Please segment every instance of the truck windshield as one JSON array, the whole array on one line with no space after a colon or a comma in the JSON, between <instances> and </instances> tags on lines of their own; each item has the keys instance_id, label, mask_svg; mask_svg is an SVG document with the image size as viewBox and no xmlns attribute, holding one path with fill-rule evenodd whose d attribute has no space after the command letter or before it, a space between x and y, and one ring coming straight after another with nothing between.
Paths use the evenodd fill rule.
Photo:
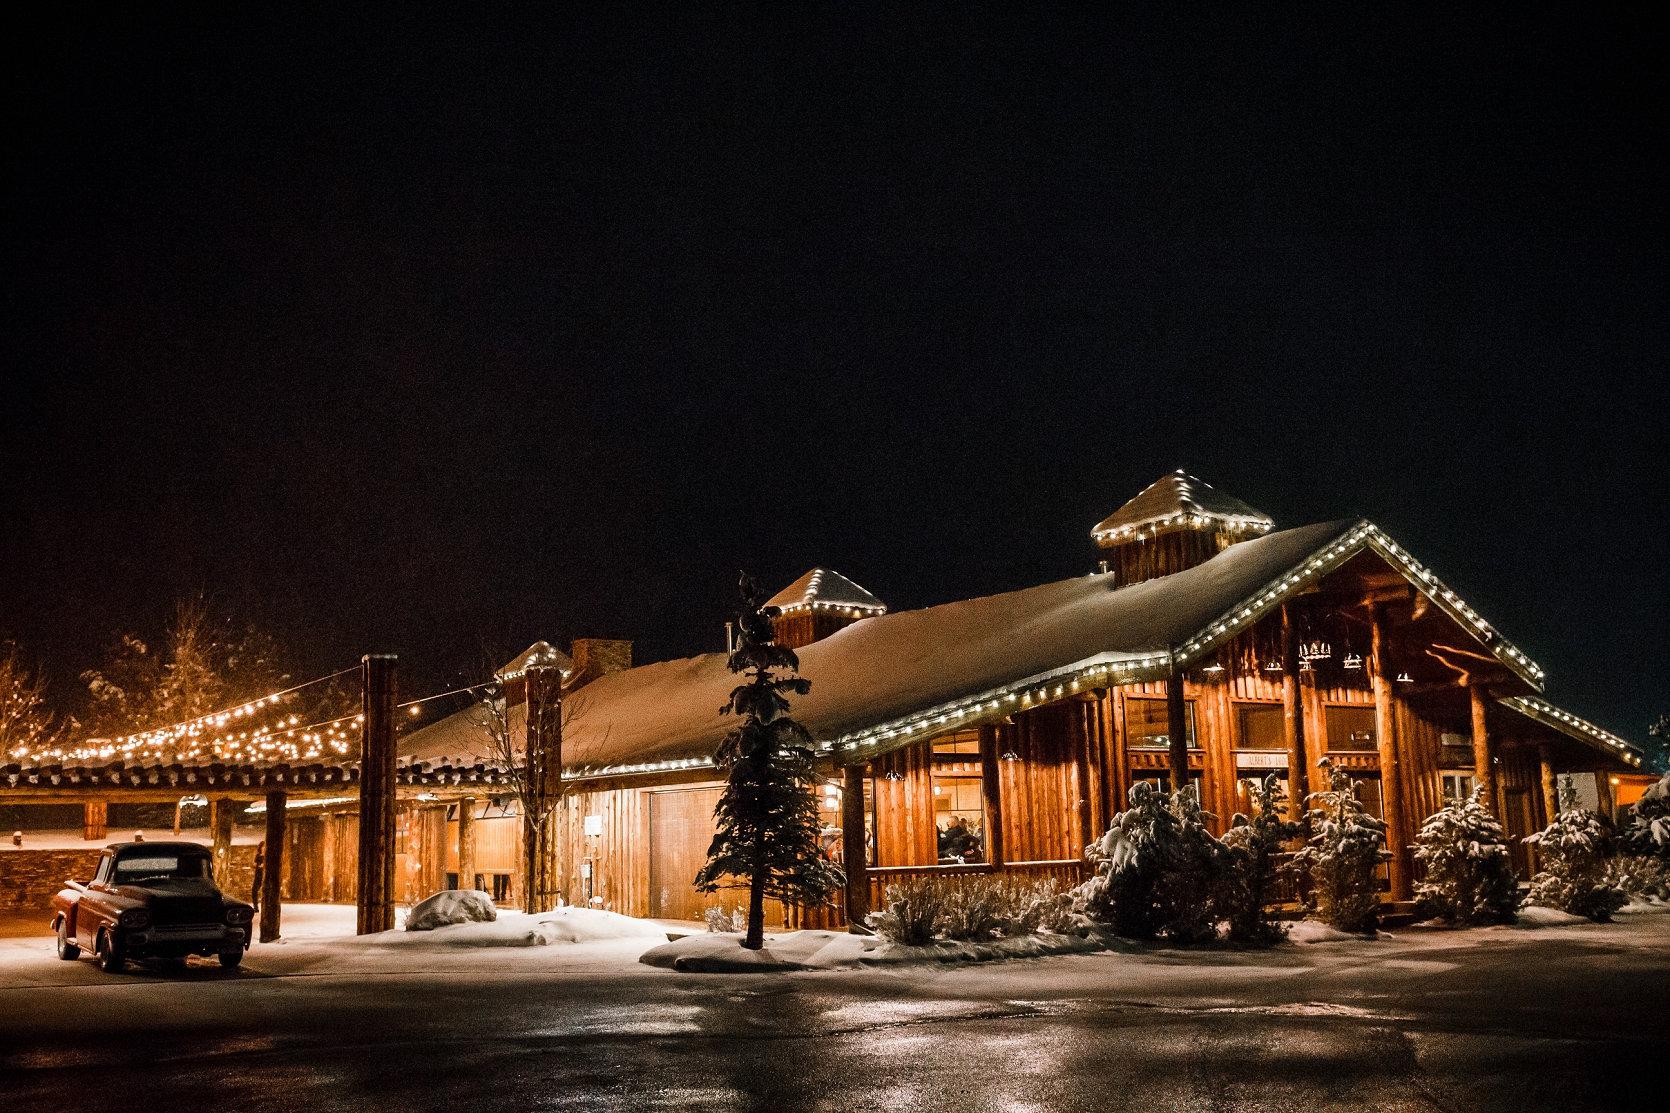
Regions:
<instances>
[{"instance_id":1,"label":"truck windshield","mask_svg":"<svg viewBox=\"0 0 1670 1113\"><path fill-rule=\"evenodd\" d=\"M196 879L209 877L209 860L206 856L151 854L153 855L125 857L117 860L115 874L118 883L150 878L183 878Z\"/></svg>"}]
</instances>

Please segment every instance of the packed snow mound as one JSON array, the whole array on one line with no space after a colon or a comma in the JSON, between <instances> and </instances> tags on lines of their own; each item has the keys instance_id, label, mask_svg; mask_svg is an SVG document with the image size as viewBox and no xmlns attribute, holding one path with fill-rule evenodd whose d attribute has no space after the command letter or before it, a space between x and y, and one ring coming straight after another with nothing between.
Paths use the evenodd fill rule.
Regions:
<instances>
[{"instance_id":1,"label":"packed snow mound","mask_svg":"<svg viewBox=\"0 0 1670 1113\"><path fill-rule=\"evenodd\" d=\"M430 949L513 947L533 947L557 944L578 944L614 940L666 940L665 930L654 923L598 909L565 907L549 912L530 915L512 911L499 912L495 921L454 923L419 931L392 931L358 937L351 942L356 945Z\"/></svg>"},{"instance_id":2,"label":"packed snow mound","mask_svg":"<svg viewBox=\"0 0 1670 1113\"><path fill-rule=\"evenodd\" d=\"M890 943L884 937L818 930L766 935L761 950L743 949L739 933L706 933L689 935L646 951L639 960L648 965L690 973L750 973L835 969L858 966L939 965L1094 952L1108 949L1108 943L1100 937L1065 934L1036 934L982 942L937 941L923 946L906 946Z\"/></svg>"},{"instance_id":3,"label":"packed snow mound","mask_svg":"<svg viewBox=\"0 0 1670 1113\"><path fill-rule=\"evenodd\" d=\"M1352 941L1365 941L1366 935L1349 933L1335 928L1321 921L1307 919L1288 924L1286 937L1289 942L1300 944L1315 944ZM1375 933L1375 938L1381 937L1385 933Z\"/></svg>"},{"instance_id":4,"label":"packed snow mound","mask_svg":"<svg viewBox=\"0 0 1670 1113\"><path fill-rule=\"evenodd\" d=\"M497 910L490 896L481 890L450 890L438 892L412 908L406 916L405 931L428 931L445 926L470 922L494 922L497 918Z\"/></svg>"},{"instance_id":5,"label":"packed snow mound","mask_svg":"<svg viewBox=\"0 0 1670 1113\"><path fill-rule=\"evenodd\" d=\"M1587 917L1572 914L1559 910L1541 906L1528 905L1518 910L1515 926L1523 928L1535 928L1583 924L1591 922Z\"/></svg>"}]
</instances>

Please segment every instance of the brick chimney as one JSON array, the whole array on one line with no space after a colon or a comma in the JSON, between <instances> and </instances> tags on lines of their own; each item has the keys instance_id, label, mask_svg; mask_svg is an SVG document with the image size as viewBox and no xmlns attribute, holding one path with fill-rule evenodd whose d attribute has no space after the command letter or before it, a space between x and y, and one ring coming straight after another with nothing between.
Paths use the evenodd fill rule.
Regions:
<instances>
[{"instance_id":1,"label":"brick chimney","mask_svg":"<svg viewBox=\"0 0 1670 1113\"><path fill-rule=\"evenodd\" d=\"M570 690L577 689L609 673L627 670L632 667L632 640L592 639L574 639L571 644L570 655L573 661L574 674L566 687Z\"/></svg>"}]
</instances>

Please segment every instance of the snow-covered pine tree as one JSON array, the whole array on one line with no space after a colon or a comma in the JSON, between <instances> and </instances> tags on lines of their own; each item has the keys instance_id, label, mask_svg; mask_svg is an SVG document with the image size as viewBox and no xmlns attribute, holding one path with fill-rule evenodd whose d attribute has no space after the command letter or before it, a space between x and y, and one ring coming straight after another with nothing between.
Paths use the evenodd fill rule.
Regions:
<instances>
[{"instance_id":1,"label":"snow-covered pine tree","mask_svg":"<svg viewBox=\"0 0 1670 1113\"><path fill-rule=\"evenodd\" d=\"M1505 831L1483 803L1482 787L1465 800L1453 799L1426 820L1417 836L1414 857L1425 864L1425 879L1416 892L1418 914L1426 918L1438 918L1451 925L1468 926L1483 923L1512 923L1520 901Z\"/></svg>"},{"instance_id":2,"label":"snow-covered pine tree","mask_svg":"<svg viewBox=\"0 0 1670 1113\"><path fill-rule=\"evenodd\" d=\"M714 812L719 826L695 883L700 891L714 892L725 877L747 880L750 891L747 933L742 946L758 950L763 944L764 897L771 896L793 905L817 904L846 884L843 871L822 853L814 788L818 781L809 733L789 716L788 694L805 695L811 682L797 676L798 657L791 649L774 644L773 623L778 609L764 605L764 594L752 578L744 573L740 585L743 605L738 618L739 638L728 662L731 672L747 674L747 682L735 688L720 712L738 715L742 724L728 734L715 755L715 765L728 771L727 786Z\"/></svg>"},{"instance_id":3,"label":"snow-covered pine tree","mask_svg":"<svg viewBox=\"0 0 1670 1113\"><path fill-rule=\"evenodd\" d=\"M1131 787L1128 797L1131 807L1115 817L1107 833L1085 852L1097 873L1073 892L1076 906L1092 919L1111 924L1117 934L1144 940L1160 935L1179 942L1201 942L1213 936L1212 895L1224 863L1224 848L1206 829L1192 790L1172 795L1170 807L1150 783L1139 781Z\"/></svg>"},{"instance_id":4,"label":"snow-covered pine tree","mask_svg":"<svg viewBox=\"0 0 1670 1113\"><path fill-rule=\"evenodd\" d=\"M1295 864L1308 871L1311 889L1307 911L1341 931L1364 932L1378 927L1380 908L1375 874L1384 841L1385 823L1369 815L1357 800L1350 777L1325 758L1317 763L1330 776L1330 788L1309 796L1311 835L1307 845L1295 857Z\"/></svg>"},{"instance_id":5,"label":"snow-covered pine tree","mask_svg":"<svg viewBox=\"0 0 1670 1113\"><path fill-rule=\"evenodd\" d=\"M1625 853L1635 856L1654 858L1670 863L1670 773L1649 789L1633 807L1630 820L1621 834L1621 842Z\"/></svg>"},{"instance_id":6,"label":"snow-covered pine tree","mask_svg":"<svg viewBox=\"0 0 1670 1113\"><path fill-rule=\"evenodd\" d=\"M1244 945L1267 946L1280 941L1285 934L1267 910L1282 872L1278 857L1285 843L1299 834L1300 826L1285 819L1287 798L1274 772L1257 782L1252 794L1255 816L1235 815L1231 827L1222 840L1227 850L1228 865L1218 892L1218 915L1227 921L1230 940Z\"/></svg>"},{"instance_id":7,"label":"snow-covered pine tree","mask_svg":"<svg viewBox=\"0 0 1670 1113\"><path fill-rule=\"evenodd\" d=\"M1579 806L1570 775L1562 779L1560 795L1561 812L1544 831L1526 837L1524 842L1538 846L1543 867L1532 879L1528 903L1587 917L1597 922L1605 922L1628 901L1624 892L1609 883L1608 864L1616 848L1616 837L1608 824L1598 815Z\"/></svg>"}]
</instances>

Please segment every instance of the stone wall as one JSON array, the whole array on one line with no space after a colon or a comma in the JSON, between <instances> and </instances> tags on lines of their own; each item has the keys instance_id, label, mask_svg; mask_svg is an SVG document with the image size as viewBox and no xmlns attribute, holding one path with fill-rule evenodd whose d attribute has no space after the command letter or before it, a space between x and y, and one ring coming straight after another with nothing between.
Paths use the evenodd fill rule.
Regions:
<instances>
[{"instance_id":1,"label":"stone wall","mask_svg":"<svg viewBox=\"0 0 1670 1113\"><path fill-rule=\"evenodd\" d=\"M94 846L83 849L0 849L0 913L39 913L44 921L51 913L53 896L72 878L79 881L90 881L104 847ZM253 882L255 845L234 844L232 848L232 874L230 886L222 885L223 890L238 899L249 901Z\"/></svg>"}]
</instances>

